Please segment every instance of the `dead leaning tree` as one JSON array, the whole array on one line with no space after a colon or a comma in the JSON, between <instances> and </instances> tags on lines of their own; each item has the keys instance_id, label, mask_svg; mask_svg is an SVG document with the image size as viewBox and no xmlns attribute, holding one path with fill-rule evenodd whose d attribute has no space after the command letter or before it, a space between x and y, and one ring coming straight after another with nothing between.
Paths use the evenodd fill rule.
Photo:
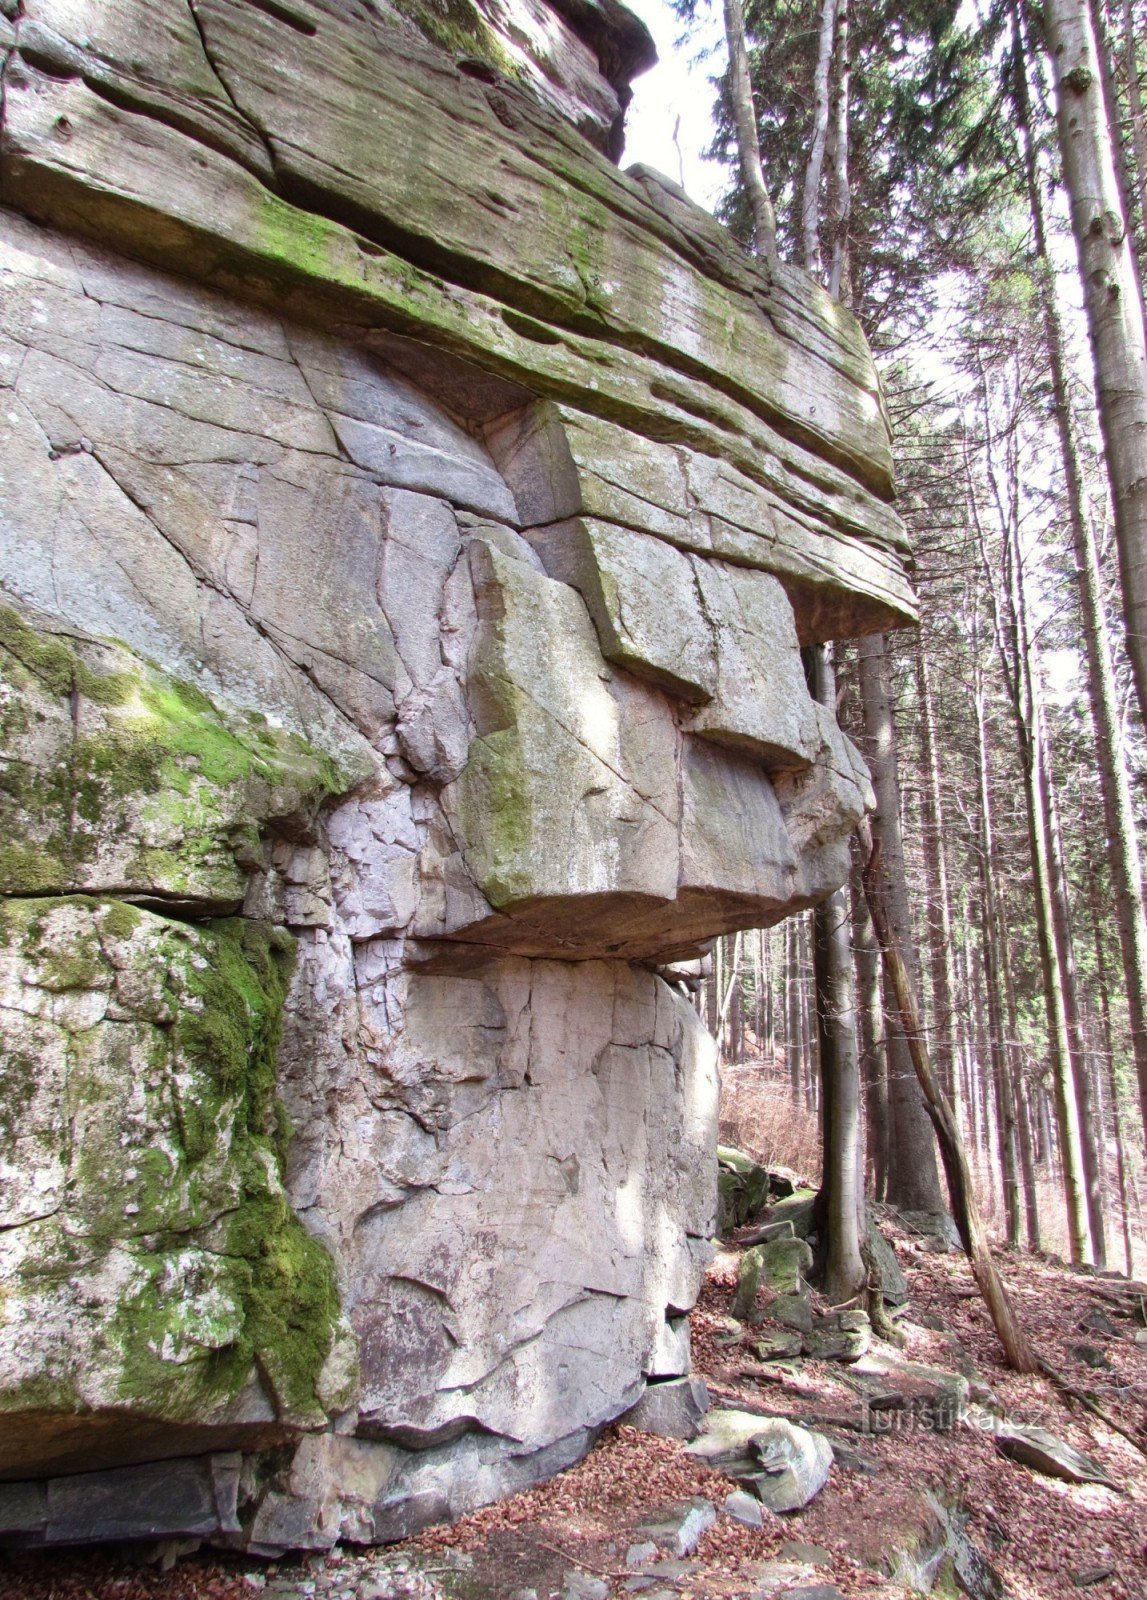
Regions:
<instances>
[{"instance_id":1,"label":"dead leaning tree","mask_svg":"<svg viewBox=\"0 0 1147 1600\"><path fill-rule=\"evenodd\" d=\"M862 882L873 925L901 1027L936 1135L946 1176L953 1216L976 1282L993 1321L1010 1367L1019 1373L1036 1373L1042 1368L1020 1326L993 1261L988 1240L976 1202L966 1154L953 1111L932 1066L925 1041L923 1017L908 968L891 929L879 883L880 849L866 818L857 833L862 855Z\"/></svg>"}]
</instances>

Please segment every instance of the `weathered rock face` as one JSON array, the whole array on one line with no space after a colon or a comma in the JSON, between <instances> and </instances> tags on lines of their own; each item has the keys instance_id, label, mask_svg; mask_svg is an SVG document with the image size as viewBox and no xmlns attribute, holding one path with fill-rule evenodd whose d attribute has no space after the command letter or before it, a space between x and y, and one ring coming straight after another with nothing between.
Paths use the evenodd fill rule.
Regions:
<instances>
[{"instance_id":1,"label":"weathered rock face","mask_svg":"<svg viewBox=\"0 0 1147 1600\"><path fill-rule=\"evenodd\" d=\"M800 644L892 623L911 613L878 388L856 326L797 273L766 275L656 174L612 167L629 78L649 57L643 29L612 0L494 0L481 10L351 0L0 0L0 889L0 1536L48 1543L123 1536L210 1536L265 1549L393 1538L558 1471L656 1378L688 1370L687 1323L715 1220L715 1080L712 1042L656 967L695 954L718 932L775 921L836 886L869 789L862 763L805 687Z\"/></svg>"}]
</instances>

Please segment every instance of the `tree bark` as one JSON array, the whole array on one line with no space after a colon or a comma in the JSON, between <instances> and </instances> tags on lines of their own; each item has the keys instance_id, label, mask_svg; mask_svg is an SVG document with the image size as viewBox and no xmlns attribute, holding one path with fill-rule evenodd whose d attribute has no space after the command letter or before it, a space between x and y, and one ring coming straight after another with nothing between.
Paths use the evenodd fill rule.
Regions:
<instances>
[{"instance_id":1,"label":"tree bark","mask_svg":"<svg viewBox=\"0 0 1147 1600\"><path fill-rule=\"evenodd\" d=\"M1145 1134L1147 1130L1147 917L1144 912L1142 869L1119 710L1119 703L1094 530L1087 506L1083 472L1069 388L1065 338L1054 286L1030 115L1023 118L1027 188L1037 256L1037 281L1066 489L1086 661L1088 694L1096 749L1135 1066Z\"/></svg>"},{"instance_id":2,"label":"tree bark","mask_svg":"<svg viewBox=\"0 0 1147 1600\"><path fill-rule=\"evenodd\" d=\"M981 891L981 933L988 1012L989 1051L994 1079L1000 1165L1009 1246L1019 1247L1021 1224L1014 1090L1005 1035L1000 947L1002 929L995 874L995 850L983 685L977 680L975 694L980 813L979 868Z\"/></svg>"},{"instance_id":3,"label":"tree bark","mask_svg":"<svg viewBox=\"0 0 1147 1600\"><path fill-rule=\"evenodd\" d=\"M958 1041L954 1000L955 983L952 962L953 940L942 799L930 677L922 632L916 634L916 670L921 746L922 782L921 786L922 850L929 900L928 914L930 967L936 1064L944 1087L959 1123L959 1082L956 1067Z\"/></svg>"},{"instance_id":4,"label":"tree bark","mask_svg":"<svg viewBox=\"0 0 1147 1600\"><path fill-rule=\"evenodd\" d=\"M969 470L969 508L979 541L981 561L991 604L996 644L1014 726L1022 773L1037 935L1051 1059L1071 1257L1076 1264L1091 1263L1092 1251L1080 1122L1069 1035L1063 976L1057 945L1052 891L1051 852L1044 790L1047 778L1038 667L1028 627L1021 550L1017 525L1018 475L1014 429L1007 440L1006 491L993 484L1000 520L1004 582L999 584L988 550ZM986 378L983 374L985 416L990 409ZM994 478L995 466L989 463L989 475Z\"/></svg>"},{"instance_id":5,"label":"tree bark","mask_svg":"<svg viewBox=\"0 0 1147 1600\"><path fill-rule=\"evenodd\" d=\"M851 878L854 964L860 1039L862 1076L865 1087L866 1124L866 1146L871 1166L874 1198L880 1203L887 1199L889 1138L889 1105L884 1043L884 1020L881 999L881 973L880 956L858 869L856 865Z\"/></svg>"},{"instance_id":6,"label":"tree bark","mask_svg":"<svg viewBox=\"0 0 1147 1600\"><path fill-rule=\"evenodd\" d=\"M832 131L832 177L829 223L832 246L828 288L831 294L848 304L852 301L849 226L851 211L851 188L849 176L850 56L848 0L837 0L836 39L836 80L833 104Z\"/></svg>"},{"instance_id":7,"label":"tree bark","mask_svg":"<svg viewBox=\"0 0 1147 1600\"><path fill-rule=\"evenodd\" d=\"M865 892L902 1031L944 1161L952 1212L975 1278L1001 1342L1009 1365L1020 1374L1038 1371L1038 1363L1012 1307L992 1259L989 1243L979 1214L966 1153L949 1104L929 1060L922 1017L914 983L883 902L879 843L864 842L862 828L862 846L867 855L863 877Z\"/></svg>"},{"instance_id":8,"label":"tree bark","mask_svg":"<svg viewBox=\"0 0 1147 1600\"><path fill-rule=\"evenodd\" d=\"M749 200L754 230L754 249L772 264L777 262L776 226L775 212L766 186L760 154L759 136L753 99L745 29L743 0L724 0L724 23L729 59L729 81L735 134L742 177Z\"/></svg>"},{"instance_id":9,"label":"tree bark","mask_svg":"<svg viewBox=\"0 0 1147 1600\"><path fill-rule=\"evenodd\" d=\"M813 949L818 1051L821 1091L822 1148L821 1219L824 1241L824 1287L830 1303L848 1301L862 1289L868 1276L861 1254L864 1206L859 1052L852 974L848 896L846 889L838 889L813 910ZM815 698L831 710L835 710L835 679L827 646L812 646L807 656Z\"/></svg>"},{"instance_id":10,"label":"tree bark","mask_svg":"<svg viewBox=\"0 0 1147 1600\"><path fill-rule=\"evenodd\" d=\"M1112 500L1129 652L1141 714L1147 723L1147 334L1127 223L1123 211L1093 27L1088 0L1044 0L1044 26L1054 75L1059 142L1096 378L1096 393Z\"/></svg>"},{"instance_id":11,"label":"tree bark","mask_svg":"<svg viewBox=\"0 0 1147 1600\"><path fill-rule=\"evenodd\" d=\"M820 191L830 115L829 84L836 29L836 0L821 0L820 22L813 92L813 131L804 176L801 211L801 227L803 262L806 269L819 279L822 269L820 234L821 216Z\"/></svg>"},{"instance_id":12,"label":"tree bark","mask_svg":"<svg viewBox=\"0 0 1147 1600\"><path fill-rule=\"evenodd\" d=\"M898 947L908 952L915 987L917 983L900 820L900 786L886 647L883 635L871 635L859 641L858 658L867 758L878 803L872 829L881 846L882 892ZM890 1118L888 1200L904 1209L937 1212L944 1210L934 1140L897 1006L885 966L886 1051L888 1067Z\"/></svg>"}]
</instances>

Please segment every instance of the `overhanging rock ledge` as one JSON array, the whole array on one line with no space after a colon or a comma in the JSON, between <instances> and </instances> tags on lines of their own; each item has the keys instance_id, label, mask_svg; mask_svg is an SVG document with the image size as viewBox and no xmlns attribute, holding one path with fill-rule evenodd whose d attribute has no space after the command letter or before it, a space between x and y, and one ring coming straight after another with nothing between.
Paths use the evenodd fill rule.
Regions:
<instances>
[{"instance_id":1,"label":"overhanging rock ledge","mask_svg":"<svg viewBox=\"0 0 1147 1600\"><path fill-rule=\"evenodd\" d=\"M263 1552L395 1539L560 1471L653 1380L688 1370L688 1324L715 1221L716 1072L712 1040L658 967L697 956L718 933L776 922L836 887L870 790L862 761L805 686L800 646L902 624L914 615L880 387L857 324L798 271L758 265L658 173L614 166L630 77L652 58L642 24L609 0L0 0L0 1488L0 1541L52 1545L107 1539L202 1538Z\"/></svg>"}]
</instances>

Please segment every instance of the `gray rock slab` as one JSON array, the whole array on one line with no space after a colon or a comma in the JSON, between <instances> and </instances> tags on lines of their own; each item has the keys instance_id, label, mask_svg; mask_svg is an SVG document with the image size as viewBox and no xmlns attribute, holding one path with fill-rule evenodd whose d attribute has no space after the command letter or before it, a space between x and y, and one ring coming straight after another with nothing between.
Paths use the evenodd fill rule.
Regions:
<instances>
[{"instance_id":1,"label":"gray rock slab","mask_svg":"<svg viewBox=\"0 0 1147 1600\"><path fill-rule=\"evenodd\" d=\"M692 1377L681 1377L649 1384L638 1403L623 1417L622 1421L645 1432L668 1438L693 1439L710 1404L707 1388L702 1380Z\"/></svg>"},{"instance_id":2,"label":"gray rock slab","mask_svg":"<svg viewBox=\"0 0 1147 1600\"><path fill-rule=\"evenodd\" d=\"M725 1511L736 1521L748 1527L759 1528L763 1525L763 1514L761 1502L758 1498L744 1491L738 1490L728 1495L723 1503Z\"/></svg>"},{"instance_id":3,"label":"gray rock slab","mask_svg":"<svg viewBox=\"0 0 1147 1600\"><path fill-rule=\"evenodd\" d=\"M1097 1483L1113 1487L1115 1483L1099 1463L1046 1429L1002 1421L995 1430L995 1444L999 1453L1045 1475L1076 1483Z\"/></svg>"},{"instance_id":4,"label":"gray rock slab","mask_svg":"<svg viewBox=\"0 0 1147 1600\"><path fill-rule=\"evenodd\" d=\"M683 1560L692 1554L705 1532L714 1525L717 1519L717 1511L712 1502L697 1497L666 1508L640 1525L639 1531L661 1546L670 1548L676 1557ZM651 1567L659 1575L667 1575Z\"/></svg>"}]
</instances>

